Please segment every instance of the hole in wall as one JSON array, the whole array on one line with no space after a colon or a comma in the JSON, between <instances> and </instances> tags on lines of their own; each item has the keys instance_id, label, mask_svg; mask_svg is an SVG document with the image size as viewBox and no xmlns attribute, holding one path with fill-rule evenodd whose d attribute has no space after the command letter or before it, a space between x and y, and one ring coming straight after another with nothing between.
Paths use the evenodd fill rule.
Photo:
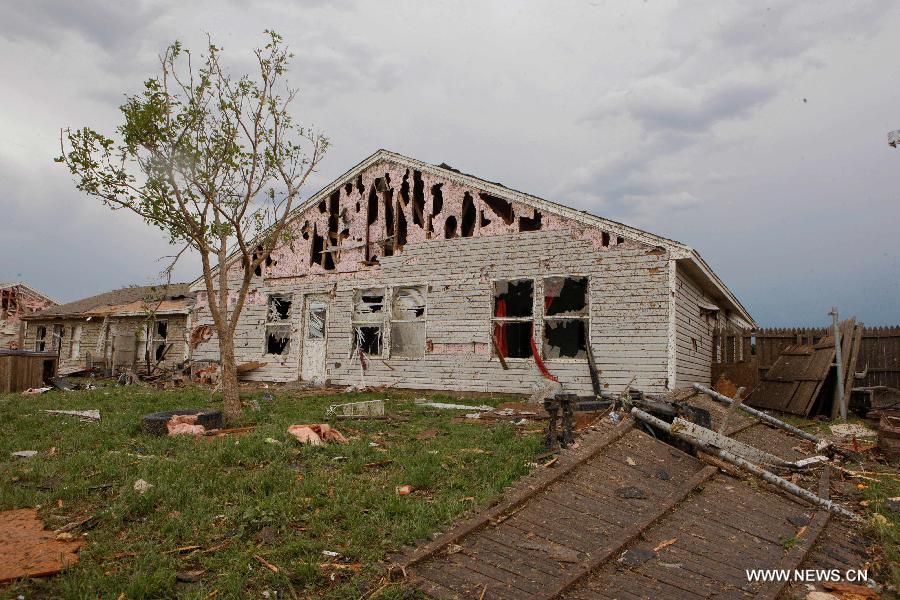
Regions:
<instances>
[{"instance_id":1,"label":"hole in wall","mask_svg":"<svg viewBox=\"0 0 900 600\"><path fill-rule=\"evenodd\" d=\"M462 214L460 228L460 233L462 237L471 237L474 233L476 221L476 211L473 198L469 192L465 192L462 204Z\"/></svg>"}]
</instances>

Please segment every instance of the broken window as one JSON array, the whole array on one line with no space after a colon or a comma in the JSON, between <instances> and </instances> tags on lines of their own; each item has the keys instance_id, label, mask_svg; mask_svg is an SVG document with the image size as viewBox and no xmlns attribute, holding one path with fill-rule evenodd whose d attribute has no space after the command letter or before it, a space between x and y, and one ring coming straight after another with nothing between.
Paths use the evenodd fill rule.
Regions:
<instances>
[{"instance_id":1,"label":"broken window","mask_svg":"<svg viewBox=\"0 0 900 600\"><path fill-rule=\"evenodd\" d=\"M327 302L319 300L311 300L308 305L307 328L307 339L314 340L320 340L325 338L325 324L327 309Z\"/></svg>"},{"instance_id":2,"label":"broken window","mask_svg":"<svg viewBox=\"0 0 900 600\"><path fill-rule=\"evenodd\" d=\"M165 358L167 342L167 337L168 321L154 321L153 326L150 347L151 355L155 361L160 361Z\"/></svg>"},{"instance_id":3,"label":"broken window","mask_svg":"<svg viewBox=\"0 0 900 600\"><path fill-rule=\"evenodd\" d=\"M46 327L42 325L36 327L35 347L35 351L43 352L46 348Z\"/></svg>"},{"instance_id":4,"label":"broken window","mask_svg":"<svg viewBox=\"0 0 900 600\"><path fill-rule=\"evenodd\" d=\"M83 329L82 323L73 325L70 343L70 359L76 359L80 357L80 346Z\"/></svg>"},{"instance_id":5,"label":"broken window","mask_svg":"<svg viewBox=\"0 0 900 600\"><path fill-rule=\"evenodd\" d=\"M281 355L289 352L291 332L290 315L292 303L290 296L282 295L269 295L267 303L265 354Z\"/></svg>"},{"instance_id":6,"label":"broken window","mask_svg":"<svg viewBox=\"0 0 900 600\"><path fill-rule=\"evenodd\" d=\"M383 356L383 335L386 311L384 309L385 290L381 288L375 289L363 289L355 291L352 317L353 327L351 344L353 353L362 348L363 353L370 356Z\"/></svg>"},{"instance_id":7,"label":"broken window","mask_svg":"<svg viewBox=\"0 0 900 600\"><path fill-rule=\"evenodd\" d=\"M518 280L508 281L494 281L494 303L492 321L493 340L495 352L504 357L511 358L532 358L534 345L533 336L534 312L533 308L534 288L533 280Z\"/></svg>"},{"instance_id":8,"label":"broken window","mask_svg":"<svg viewBox=\"0 0 900 600\"><path fill-rule=\"evenodd\" d=\"M390 344L392 357L411 358L423 358L425 351L425 325L427 288L423 286L397 288L394 293L392 305L391 320L391 337Z\"/></svg>"},{"instance_id":9,"label":"broken window","mask_svg":"<svg viewBox=\"0 0 900 600\"><path fill-rule=\"evenodd\" d=\"M63 336L64 328L62 324L54 324L52 330L51 349L54 351L59 351L61 346L61 341Z\"/></svg>"},{"instance_id":10,"label":"broken window","mask_svg":"<svg viewBox=\"0 0 900 600\"><path fill-rule=\"evenodd\" d=\"M589 289L587 277L551 277L544 280L544 313L543 356L548 359L565 358L586 359L589 336Z\"/></svg>"}]
</instances>

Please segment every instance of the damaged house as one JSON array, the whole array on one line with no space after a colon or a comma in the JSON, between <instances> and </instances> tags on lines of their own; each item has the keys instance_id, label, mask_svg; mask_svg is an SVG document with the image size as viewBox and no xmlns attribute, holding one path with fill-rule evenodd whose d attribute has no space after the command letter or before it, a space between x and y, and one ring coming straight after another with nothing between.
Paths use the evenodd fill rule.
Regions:
<instances>
[{"instance_id":1,"label":"damaged house","mask_svg":"<svg viewBox=\"0 0 900 600\"><path fill-rule=\"evenodd\" d=\"M18 282L16 283L0 283L0 349L19 349L21 344L22 324L22 317L58 304L55 300L45 295L24 283Z\"/></svg>"},{"instance_id":2,"label":"damaged house","mask_svg":"<svg viewBox=\"0 0 900 600\"><path fill-rule=\"evenodd\" d=\"M695 250L683 244L462 173L446 165L435 166L381 149L336 179L295 210L290 223L291 240L280 245L257 271L235 338L237 361L263 363L245 376L255 380L328 382L339 385L389 385L398 387L529 393L556 378L565 392L582 394L608 387L618 390L630 383L649 392L710 381L713 331L718 327L754 325L752 317ZM202 278L191 285L197 295L195 325L212 325ZM214 337L198 345L194 359L217 360L217 344ZM227 266L236 285L244 267L236 256Z\"/></svg>"},{"instance_id":3,"label":"damaged house","mask_svg":"<svg viewBox=\"0 0 900 600\"><path fill-rule=\"evenodd\" d=\"M47 309L25 317L24 347L29 350L59 353L59 374L64 375L95 367L113 371L152 371L154 367L170 368L187 360L189 350L186 338L193 299L188 284L172 284L168 286L139 286L127 287Z\"/></svg>"}]
</instances>

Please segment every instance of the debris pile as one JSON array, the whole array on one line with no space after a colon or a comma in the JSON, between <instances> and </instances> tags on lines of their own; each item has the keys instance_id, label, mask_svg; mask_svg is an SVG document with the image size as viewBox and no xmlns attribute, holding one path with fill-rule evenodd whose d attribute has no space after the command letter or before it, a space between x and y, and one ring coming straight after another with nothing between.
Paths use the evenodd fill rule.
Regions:
<instances>
[{"instance_id":1,"label":"debris pile","mask_svg":"<svg viewBox=\"0 0 900 600\"><path fill-rule=\"evenodd\" d=\"M338 431L332 428L327 424L311 424L307 425L292 425L286 431L293 436L303 445L322 446L330 443L347 444L348 440Z\"/></svg>"}]
</instances>

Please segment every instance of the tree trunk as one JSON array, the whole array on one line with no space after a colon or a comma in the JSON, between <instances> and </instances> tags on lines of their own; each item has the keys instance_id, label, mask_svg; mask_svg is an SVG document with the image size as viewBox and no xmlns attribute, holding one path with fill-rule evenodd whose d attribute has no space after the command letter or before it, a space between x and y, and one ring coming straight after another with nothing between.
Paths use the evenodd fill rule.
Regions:
<instances>
[{"instance_id":1,"label":"tree trunk","mask_svg":"<svg viewBox=\"0 0 900 600\"><path fill-rule=\"evenodd\" d=\"M223 407L223 414L229 425L235 426L240 425L243 420L243 410L240 402L233 339L229 336L219 336L219 343L222 375Z\"/></svg>"}]
</instances>

